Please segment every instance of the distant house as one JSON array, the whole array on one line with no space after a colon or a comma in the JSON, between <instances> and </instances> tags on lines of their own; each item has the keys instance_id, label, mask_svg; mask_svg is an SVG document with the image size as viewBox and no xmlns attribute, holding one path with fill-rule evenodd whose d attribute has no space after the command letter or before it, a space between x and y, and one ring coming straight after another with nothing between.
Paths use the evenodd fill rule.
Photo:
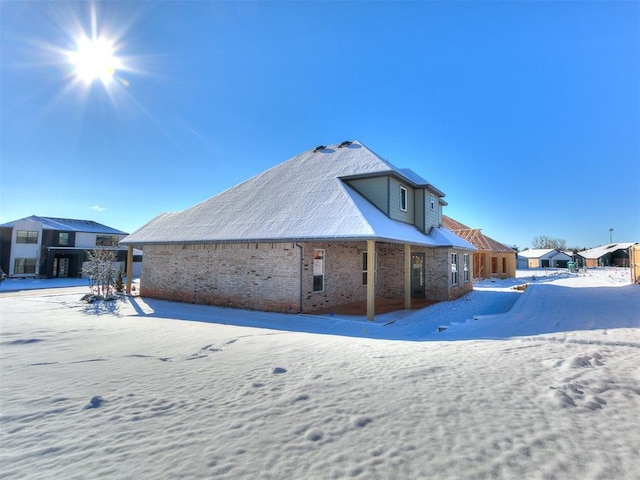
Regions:
<instances>
[{"instance_id":1,"label":"distant house","mask_svg":"<svg viewBox=\"0 0 640 480\"><path fill-rule=\"evenodd\" d=\"M518 253L518 257L526 259L527 268L566 268L569 262L573 260L572 256L560 251L556 249L527 249Z\"/></svg>"},{"instance_id":2,"label":"distant house","mask_svg":"<svg viewBox=\"0 0 640 480\"><path fill-rule=\"evenodd\" d=\"M503 244L482 233L481 229L469 227L443 214L443 226L470 243L474 245L477 249L473 254L473 270L474 278L511 278L515 277L516 269L516 250Z\"/></svg>"},{"instance_id":3,"label":"distant house","mask_svg":"<svg viewBox=\"0 0 640 480\"><path fill-rule=\"evenodd\" d=\"M43 217L35 215L0 225L0 268L11 277L82 277L82 266L88 251L98 248L109 248L117 251L117 258L123 267L126 260L126 247L119 247L118 243L128 233L89 220ZM140 274L142 252L138 251L133 264L135 276Z\"/></svg>"},{"instance_id":4,"label":"distant house","mask_svg":"<svg viewBox=\"0 0 640 480\"><path fill-rule=\"evenodd\" d=\"M579 266L593 267L606 266L611 266L630 267L630 255L629 248L638 243L617 243L602 246L578 252L576 254Z\"/></svg>"},{"instance_id":5,"label":"distant house","mask_svg":"<svg viewBox=\"0 0 640 480\"><path fill-rule=\"evenodd\" d=\"M293 312L311 312L357 302L367 302L367 317L373 319L376 297L404 299L405 308L409 308L412 297L449 301L472 290L471 254L476 248L442 226L443 193L411 170L397 168L360 143L347 141L337 145L321 146L303 153L184 211L159 215L120 243L142 248L144 252L140 294L148 297L270 311Z\"/></svg>"},{"instance_id":6,"label":"distant house","mask_svg":"<svg viewBox=\"0 0 640 480\"><path fill-rule=\"evenodd\" d=\"M640 244L635 243L629 247L629 258L631 274L631 281L634 283L640 283Z\"/></svg>"}]
</instances>

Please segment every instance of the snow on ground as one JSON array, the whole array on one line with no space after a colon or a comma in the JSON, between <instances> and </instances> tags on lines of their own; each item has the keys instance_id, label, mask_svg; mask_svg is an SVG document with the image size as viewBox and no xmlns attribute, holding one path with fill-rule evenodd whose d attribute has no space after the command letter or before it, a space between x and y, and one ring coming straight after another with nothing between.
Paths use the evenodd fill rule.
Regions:
<instances>
[{"instance_id":1,"label":"snow on ground","mask_svg":"<svg viewBox=\"0 0 640 480\"><path fill-rule=\"evenodd\" d=\"M628 269L599 269L577 274L554 271L521 271L517 279L480 282L466 297L420 310L379 316L374 324L358 318L271 314L124 297L117 302L88 305L79 302L86 285L29 290L14 279L0 283L0 476L7 479L164 478L322 479L326 478L409 479L640 479L640 286L629 283ZM510 287L528 283L524 294Z\"/></svg>"}]
</instances>

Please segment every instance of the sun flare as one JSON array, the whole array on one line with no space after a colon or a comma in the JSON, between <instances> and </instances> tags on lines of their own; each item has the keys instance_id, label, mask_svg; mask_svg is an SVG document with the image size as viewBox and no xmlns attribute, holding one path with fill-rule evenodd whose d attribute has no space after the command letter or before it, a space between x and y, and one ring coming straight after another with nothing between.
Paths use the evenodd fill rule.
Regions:
<instances>
[{"instance_id":1,"label":"sun flare","mask_svg":"<svg viewBox=\"0 0 640 480\"><path fill-rule=\"evenodd\" d=\"M100 81L104 84L108 83L122 66L120 59L115 54L115 48L111 41L104 38L96 38L90 39L85 37L77 41L76 50L69 53L69 59L73 67L73 72L76 77L86 83L90 83L96 80Z\"/></svg>"}]
</instances>

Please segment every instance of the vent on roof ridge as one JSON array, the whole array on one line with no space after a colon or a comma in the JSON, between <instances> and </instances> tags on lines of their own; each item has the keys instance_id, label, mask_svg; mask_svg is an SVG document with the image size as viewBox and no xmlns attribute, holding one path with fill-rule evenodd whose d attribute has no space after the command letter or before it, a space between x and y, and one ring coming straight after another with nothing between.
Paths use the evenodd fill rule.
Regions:
<instances>
[{"instance_id":1,"label":"vent on roof ridge","mask_svg":"<svg viewBox=\"0 0 640 480\"><path fill-rule=\"evenodd\" d=\"M314 150L314 152L318 152L323 150L327 148L327 147L323 145L321 145L317 146Z\"/></svg>"},{"instance_id":2,"label":"vent on roof ridge","mask_svg":"<svg viewBox=\"0 0 640 480\"><path fill-rule=\"evenodd\" d=\"M342 148L350 145L354 142L351 141L344 141L339 144L338 148Z\"/></svg>"}]
</instances>

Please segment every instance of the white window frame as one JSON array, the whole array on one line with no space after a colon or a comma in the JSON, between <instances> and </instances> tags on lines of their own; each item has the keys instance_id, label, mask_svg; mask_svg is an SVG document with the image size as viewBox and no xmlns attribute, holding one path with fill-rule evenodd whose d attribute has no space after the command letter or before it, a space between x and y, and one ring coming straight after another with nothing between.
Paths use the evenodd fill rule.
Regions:
<instances>
[{"instance_id":1,"label":"white window frame","mask_svg":"<svg viewBox=\"0 0 640 480\"><path fill-rule=\"evenodd\" d=\"M404 212L408 211L408 189L405 187L401 185L400 188L400 210Z\"/></svg>"},{"instance_id":2,"label":"white window frame","mask_svg":"<svg viewBox=\"0 0 640 480\"><path fill-rule=\"evenodd\" d=\"M466 284L470 281L469 266L469 254L464 253L466 254L463 254L463 280Z\"/></svg>"},{"instance_id":3,"label":"white window frame","mask_svg":"<svg viewBox=\"0 0 640 480\"><path fill-rule=\"evenodd\" d=\"M435 196L434 194L430 194L430 204L432 212L434 209L435 211Z\"/></svg>"},{"instance_id":4,"label":"white window frame","mask_svg":"<svg viewBox=\"0 0 640 480\"><path fill-rule=\"evenodd\" d=\"M451 264L451 285L454 286L458 285L458 254L456 253L452 253L450 254Z\"/></svg>"},{"instance_id":5,"label":"white window frame","mask_svg":"<svg viewBox=\"0 0 640 480\"><path fill-rule=\"evenodd\" d=\"M319 293L324 292L325 280L325 249L313 249L313 268L312 272L313 276L313 280L312 291L315 293ZM321 277L321 282L319 290L316 283L317 277Z\"/></svg>"}]
</instances>

